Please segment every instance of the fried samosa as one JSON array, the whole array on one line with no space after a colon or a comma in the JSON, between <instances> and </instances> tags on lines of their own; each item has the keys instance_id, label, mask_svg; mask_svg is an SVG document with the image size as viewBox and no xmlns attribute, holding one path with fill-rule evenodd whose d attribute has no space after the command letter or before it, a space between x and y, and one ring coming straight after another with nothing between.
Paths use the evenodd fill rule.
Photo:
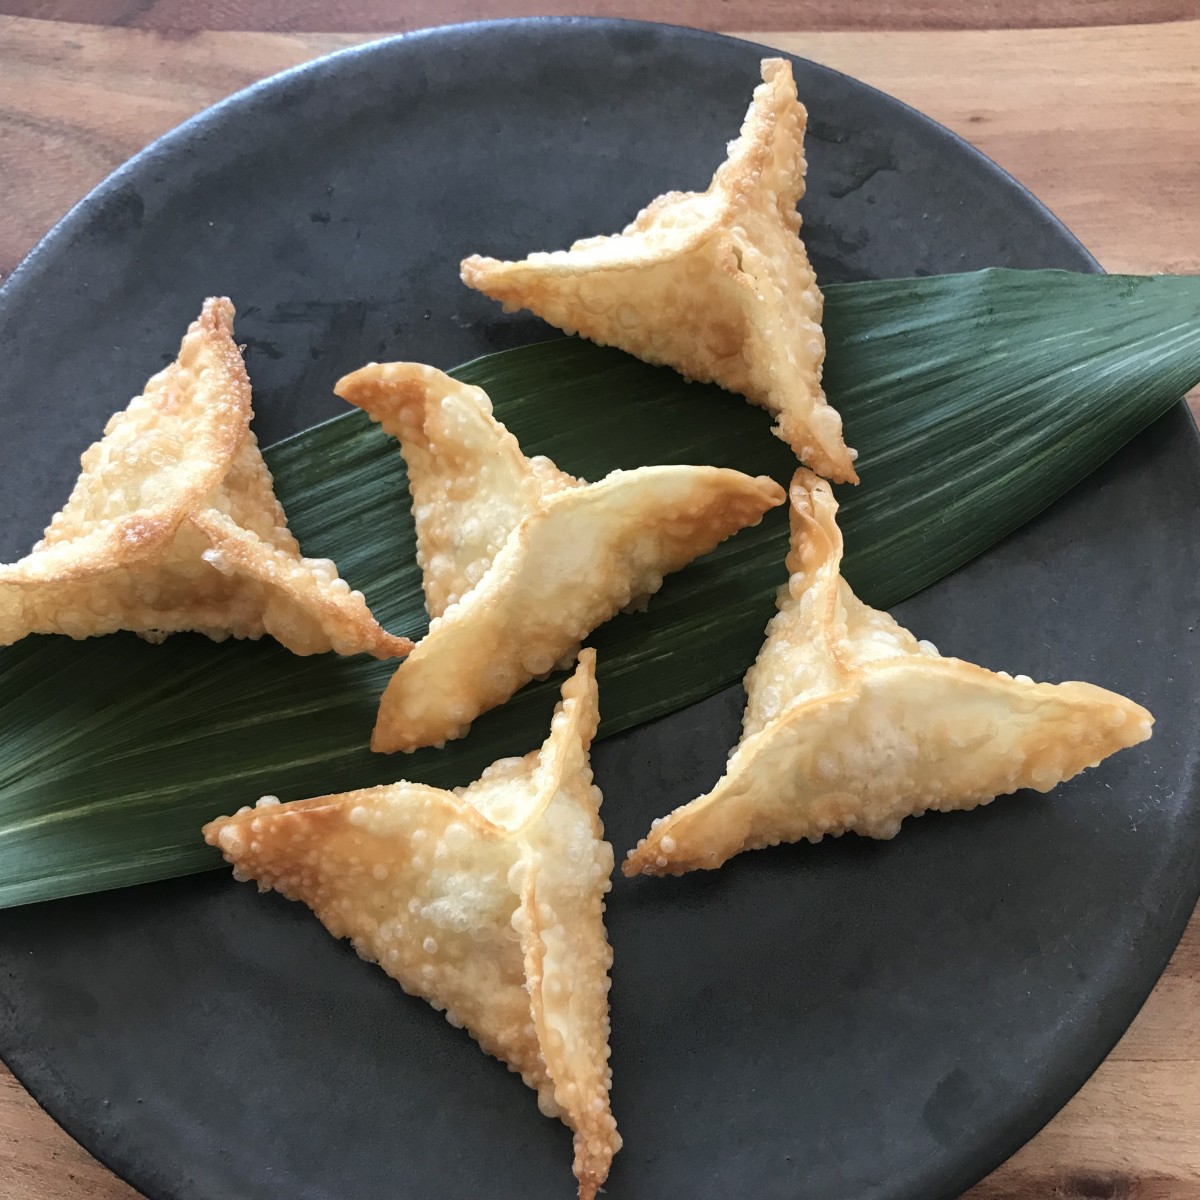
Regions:
<instances>
[{"instance_id":1,"label":"fried samosa","mask_svg":"<svg viewBox=\"0 0 1200 1200\"><path fill-rule=\"evenodd\" d=\"M488 395L425 365L394 363L368 366L338 381L336 394L365 410L400 442L408 472L430 623L429 631L394 674L382 698L371 745L377 752L408 751L463 736L474 718L507 700L524 684L573 656L582 639L601 622L658 591L665 575L687 564L786 499L782 488L769 479L706 466L659 466L614 472L593 485L567 475L546 458L526 458L512 434L494 418Z\"/></svg>"},{"instance_id":2,"label":"fried samosa","mask_svg":"<svg viewBox=\"0 0 1200 1200\"><path fill-rule=\"evenodd\" d=\"M563 689L548 738L538 752L492 764L471 786L452 792L406 782L314 799L250 808L204 826L204 837L234 865L236 875L308 905L335 937L348 937L362 958L377 963L409 993L426 1000L534 1087L543 1113L559 1117L574 1131L575 1169L582 1200L594 1198L621 1143L610 1108L608 974L612 958L602 918L614 859L599 818L600 790L593 784L588 752L598 721L594 650L585 650Z\"/></svg>"},{"instance_id":3,"label":"fried samosa","mask_svg":"<svg viewBox=\"0 0 1200 1200\"><path fill-rule=\"evenodd\" d=\"M714 790L658 820L622 866L625 874L676 874L699 868L715 868L740 851L852 831L875 838L893 838L905 817L933 810L969 809L1025 787L1044 792L1111 754L1149 738L1153 719L1144 707L1088 683L1043 684L941 656L929 642L920 642L888 615L860 602L840 575L842 541L835 519L837 506L829 486L802 468L791 482L792 542L787 564L790 575L760 654L745 678L747 698L742 737Z\"/></svg>"},{"instance_id":4,"label":"fried samosa","mask_svg":"<svg viewBox=\"0 0 1200 1200\"><path fill-rule=\"evenodd\" d=\"M380 628L361 595L340 579L332 561L303 558L273 489L273 482L251 429L251 388L239 350L232 338L234 306L224 298L208 300L183 339L177 360L148 381L144 392L108 421L103 438L82 454L82 472L69 499L27 557L0 568L0 644L10 644L32 633L59 633L78 639L127 629L154 643L178 631L197 631L215 639L258 638L267 632L296 654L366 652L382 659L406 654L413 644Z\"/></svg>"},{"instance_id":5,"label":"fried samosa","mask_svg":"<svg viewBox=\"0 0 1200 1200\"><path fill-rule=\"evenodd\" d=\"M472 256L461 262L462 281L502 303L506 311L525 308L567 332L622 349L648 362L671 366L690 379L716 383L773 412L777 418L776 432L805 464L839 482L857 482L853 452L844 445L840 415L827 402L820 383L826 347L821 326L823 299L799 234L801 219L795 208L805 189L804 135L808 114L798 98L789 62L767 58L739 137L704 193L668 193L651 202L621 234L580 239L567 251L534 253L519 263Z\"/></svg>"}]
</instances>

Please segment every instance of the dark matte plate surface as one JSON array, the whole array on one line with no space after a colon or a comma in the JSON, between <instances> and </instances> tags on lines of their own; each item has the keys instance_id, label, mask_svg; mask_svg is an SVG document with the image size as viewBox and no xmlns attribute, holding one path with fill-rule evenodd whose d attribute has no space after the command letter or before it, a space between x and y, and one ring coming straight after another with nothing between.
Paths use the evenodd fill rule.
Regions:
<instances>
[{"instance_id":1,"label":"dark matte plate surface","mask_svg":"<svg viewBox=\"0 0 1200 1200\"><path fill-rule=\"evenodd\" d=\"M1200 557L1193 528L1200 492L1195 439L1179 410L1015 538L900 609L901 620L948 652L1037 677L1094 679L1148 704L1160 719L1154 739L1043 798L1024 793L977 812L912 820L891 844L853 839L744 855L719 872L666 881L618 879L612 895L614 1108L627 1143L609 1180L611 1197L932 1199L960 1192L1035 1131L1097 1065L1147 994L1182 929L1200 880L1194 795ZM205 294L226 291L237 301L264 442L338 412L330 387L340 373L381 355L448 365L547 333L457 285L456 262L471 250L511 255L618 228L657 192L704 185L745 110L761 51L745 43L660 27L564 20L445 29L348 52L249 90L155 144L82 203L0 292L2 555L23 552L70 487L80 450L172 350ZM48 1109L85 1144L155 1200L389 1200L480 1195L527 1200L570 1196L569 1137L513 1075L325 933L307 911L219 874L0 914L0 1051ZM942 129L869 88L798 61L799 90L812 111L806 239L826 281L1005 265L1093 268L1081 247L1021 188ZM713 783L738 730L738 689L597 749L606 826L620 856L659 814Z\"/></svg>"}]
</instances>

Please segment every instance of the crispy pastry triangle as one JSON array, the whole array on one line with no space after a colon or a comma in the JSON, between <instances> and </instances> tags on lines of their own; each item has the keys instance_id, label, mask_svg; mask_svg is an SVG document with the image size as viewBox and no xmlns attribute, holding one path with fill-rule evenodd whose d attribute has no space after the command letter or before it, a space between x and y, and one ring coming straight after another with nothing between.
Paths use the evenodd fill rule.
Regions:
<instances>
[{"instance_id":1,"label":"crispy pastry triangle","mask_svg":"<svg viewBox=\"0 0 1200 1200\"><path fill-rule=\"evenodd\" d=\"M381 701L371 747L379 751L412 750L462 736L476 717L508 699L525 683L573 655L583 637L618 611L657 592L663 579L783 501L783 489L766 477L752 478L732 470L698 466L659 466L616 472L591 485L564 474L545 458L526 459L512 435L494 418L487 394L425 365L394 363L368 366L338 381L336 394L365 410L399 441L406 459L431 624L427 635L394 674Z\"/></svg>"},{"instance_id":2,"label":"crispy pastry triangle","mask_svg":"<svg viewBox=\"0 0 1200 1200\"><path fill-rule=\"evenodd\" d=\"M144 392L108 421L102 438L81 456L82 472L69 499L27 557L0 568L0 644L9 644L31 633L62 633L77 639L127 629L155 642L176 631L193 630L215 638L258 638L267 632L296 654L366 652L382 658L405 654L413 643L385 632L371 615L362 596L339 578L333 562L302 558L251 429L251 390L241 355L232 338L233 307L228 299L210 299L185 335L177 359L148 382Z\"/></svg>"},{"instance_id":3,"label":"crispy pastry triangle","mask_svg":"<svg viewBox=\"0 0 1200 1200\"><path fill-rule=\"evenodd\" d=\"M588 752L598 721L594 650L584 650L574 675L566 681L547 741L535 753L494 763L476 783L452 793L407 782L285 804L248 808L204 826L205 839L222 850L238 876L306 903L336 937L349 937L361 957L377 963L410 994L424 998L536 1089L542 1111L563 1120L575 1132L575 1170L582 1200L595 1196L621 1143L609 1105L608 974L612 958L602 919L614 859L597 814L602 796L593 784Z\"/></svg>"},{"instance_id":4,"label":"crispy pastry triangle","mask_svg":"<svg viewBox=\"0 0 1200 1200\"><path fill-rule=\"evenodd\" d=\"M742 737L714 790L659 820L622 865L625 873L673 874L719 866L739 851L852 831L876 838L892 838L907 815L974 807L1025 787L1044 792L1118 750L1149 738L1153 719L1144 708L1120 696L1083 682L1044 685L942 656L884 614L860 602L840 575L842 540L835 519L837 507L828 485L802 468L792 481L792 544L787 563L790 574L758 659L746 676L747 703Z\"/></svg>"},{"instance_id":5,"label":"crispy pastry triangle","mask_svg":"<svg viewBox=\"0 0 1200 1200\"><path fill-rule=\"evenodd\" d=\"M801 220L795 208L805 189L803 139L808 114L798 100L789 62L768 58L741 131L705 193L667 193L649 204L619 236L583 238L566 251L536 253L517 263L473 256L461 263L462 281L504 304L506 312L525 307L551 324L604 345L613 345L649 362L670 365L688 378L716 383L777 414L776 432L811 468L837 481L857 482L852 452L844 445L841 417L826 401L820 382L826 346L821 326L823 299L799 234Z\"/></svg>"}]
</instances>

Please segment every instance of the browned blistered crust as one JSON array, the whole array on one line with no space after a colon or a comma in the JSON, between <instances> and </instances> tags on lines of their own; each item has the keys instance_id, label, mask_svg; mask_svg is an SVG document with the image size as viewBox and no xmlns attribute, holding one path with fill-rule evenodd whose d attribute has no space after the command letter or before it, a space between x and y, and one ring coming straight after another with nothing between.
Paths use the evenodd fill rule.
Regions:
<instances>
[{"instance_id":1,"label":"browned blistered crust","mask_svg":"<svg viewBox=\"0 0 1200 1200\"><path fill-rule=\"evenodd\" d=\"M336 937L349 937L363 959L377 963L409 993L424 998L536 1089L542 1111L561 1118L574 1132L575 1166L581 1200L593 1200L621 1143L609 1104L609 973L612 957L602 918L614 859L599 818L601 795L592 778L588 752L598 721L594 650L584 650L575 673L567 680L546 741L534 754L493 764L475 784L453 793L406 782L285 804L262 804L206 825L203 836L222 851L240 876L308 905Z\"/></svg>"},{"instance_id":2,"label":"browned blistered crust","mask_svg":"<svg viewBox=\"0 0 1200 1200\"><path fill-rule=\"evenodd\" d=\"M563 474L546 458L526 459L512 435L494 418L487 394L425 365L394 363L368 366L338 382L337 394L365 409L399 440L407 462L427 604L432 617L428 632L390 680L381 701L371 746L378 751L412 750L463 736L474 718L509 699L523 684L573 657L584 636L623 609L644 600L660 589L664 576L705 553L785 499L782 489L770 479L707 466L656 466L616 472L591 485Z\"/></svg>"},{"instance_id":3,"label":"browned blistered crust","mask_svg":"<svg viewBox=\"0 0 1200 1200\"><path fill-rule=\"evenodd\" d=\"M852 832L886 840L897 833L903 818L930 810L968 809L1026 787L1044 792L1118 750L1149 738L1154 719L1138 704L1088 683L1040 684L939 655L934 646L917 640L891 617L860 602L841 576L842 539L835 520L837 507L829 485L802 468L791 482L792 542L787 564L790 577L757 660L746 676L747 703L741 739L714 789L659 820L623 863L625 873L673 874L718 866L742 850Z\"/></svg>"},{"instance_id":4,"label":"browned blistered crust","mask_svg":"<svg viewBox=\"0 0 1200 1200\"><path fill-rule=\"evenodd\" d=\"M778 435L814 470L838 482L857 482L853 452L844 445L841 417L827 402L821 384L825 345L821 324L823 299L799 234L801 219L795 208L805 189L804 136L807 114L797 95L789 63L767 58L741 132L704 193L668 193L651 202L620 235L580 239L567 251L535 253L516 263L471 255L461 265L463 281L502 303L507 311L525 307L561 329L622 349L652 363L670 365L689 378L722 385L776 414Z\"/></svg>"},{"instance_id":5,"label":"browned blistered crust","mask_svg":"<svg viewBox=\"0 0 1200 1200\"><path fill-rule=\"evenodd\" d=\"M257 638L268 633L299 655L331 650L344 654L366 652L382 658L405 654L413 643L385 632L372 617L363 598L339 578L333 562L303 558L274 492L272 479L251 431L251 387L233 332L234 307L227 298L209 299L184 337L176 360L148 381L144 392L108 421L102 439L83 453L79 478L68 501L28 556L0 569L0 644L9 644L31 633L58 633L80 638L129 629L154 642L178 631L196 631L214 638Z\"/></svg>"}]
</instances>

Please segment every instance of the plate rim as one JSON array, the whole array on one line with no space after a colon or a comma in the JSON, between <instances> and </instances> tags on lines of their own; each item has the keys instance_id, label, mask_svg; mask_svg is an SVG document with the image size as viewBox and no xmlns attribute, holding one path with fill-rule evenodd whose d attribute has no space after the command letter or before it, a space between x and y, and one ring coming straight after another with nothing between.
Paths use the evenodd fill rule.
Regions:
<instances>
[{"instance_id":1,"label":"plate rim","mask_svg":"<svg viewBox=\"0 0 1200 1200\"><path fill-rule=\"evenodd\" d=\"M638 28L670 34L686 34L701 40L734 43L797 62L854 84L946 139L960 151L1010 186L1087 261L1089 273L1103 273L1104 267L1074 232L1038 197L1006 169L957 132L899 98L834 67L750 39L686 25L612 17L539 15L450 23L373 38L330 51L257 80L215 102L155 137L91 188L45 232L6 278L0 280L0 304L8 300L10 292L18 292L24 279L52 244L69 231L67 227L121 186L137 167L178 139L194 134L222 118L225 112L251 102L261 92L270 91L327 68L331 63L384 52L393 46L457 35L473 36L513 28Z\"/></svg>"}]
</instances>

